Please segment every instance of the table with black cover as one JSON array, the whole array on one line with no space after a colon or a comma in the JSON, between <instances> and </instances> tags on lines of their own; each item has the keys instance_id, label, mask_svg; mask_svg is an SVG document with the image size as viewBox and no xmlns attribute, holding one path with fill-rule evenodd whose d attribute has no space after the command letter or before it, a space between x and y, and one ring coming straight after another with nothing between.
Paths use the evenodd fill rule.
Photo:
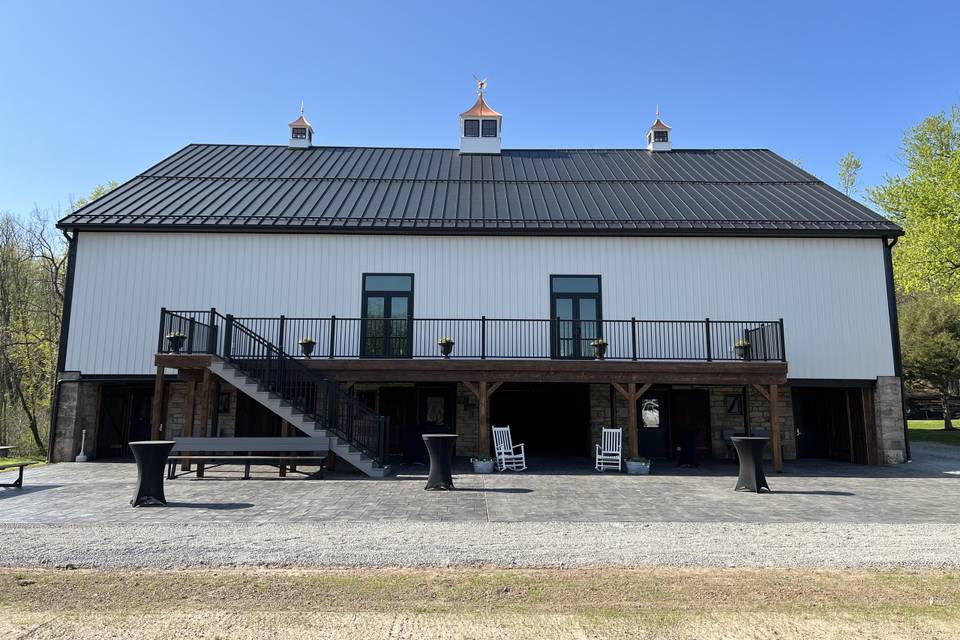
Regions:
<instances>
[{"instance_id":1,"label":"table with black cover","mask_svg":"<svg viewBox=\"0 0 960 640\"><path fill-rule=\"evenodd\" d=\"M166 501L164 493L164 473L168 456L175 443L169 440L158 440L154 441L137 441L129 443L137 465L138 475L137 487L131 505L135 507L144 506L166 506Z\"/></svg>"},{"instance_id":2,"label":"table with black cover","mask_svg":"<svg viewBox=\"0 0 960 640\"><path fill-rule=\"evenodd\" d=\"M428 479L424 490L451 490L455 489L452 479L452 460L457 434L439 433L427 433L422 436L428 452L430 465Z\"/></svg>"},{"instance_id":3,"label":"table with black cover","mask_svg":"<svg viewBox=\"0 0 960 640\"><path fill-rule=\"evenodd\" d=\"M739 461L739 475L735 489L737 491L743 490L760 493L762 488L770 491L763 469L763 452L769 439L765 437L733 436L731 440L736 450Z\"/></svg>"}]
</instances>

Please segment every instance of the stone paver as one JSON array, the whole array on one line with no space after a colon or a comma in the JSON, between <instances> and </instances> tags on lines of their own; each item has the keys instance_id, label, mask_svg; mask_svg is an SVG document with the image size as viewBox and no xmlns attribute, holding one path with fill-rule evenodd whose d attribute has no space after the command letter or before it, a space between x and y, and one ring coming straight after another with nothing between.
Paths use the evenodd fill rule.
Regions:
<instances>
[{"instance_id":1,"label":"stone paver","mask_svg":"<svg viewBox=\"0 0 960 640\"><path fill-rule=\"evenodd\" d=\"M263 468L254 480L242 481L238 472L211 473L201 481L186 476L167 483L168 508L133 509L128 504L137 477L133 463L65 463L26 470L23 490L0 489L0 522L32 524L75 524L157 522L242 522L246 523L332 521L529 522L745 522L956 523L960 509L960 449L917 442L912 463L895 467L867 467L834 462L787 462L783 475L768 474L774 493L760 496L732 491L737 468L731 463L716 463L693 470L680 470L662 462L649 477L593 472L590 460L532 460L529 472L477 476L463 468L454 478L459 490L452 492L423 492L426 469L422 467L405 468L388 480L372 480L334 472L326 480L280 479Z\"/></svg>"}]
</instances>

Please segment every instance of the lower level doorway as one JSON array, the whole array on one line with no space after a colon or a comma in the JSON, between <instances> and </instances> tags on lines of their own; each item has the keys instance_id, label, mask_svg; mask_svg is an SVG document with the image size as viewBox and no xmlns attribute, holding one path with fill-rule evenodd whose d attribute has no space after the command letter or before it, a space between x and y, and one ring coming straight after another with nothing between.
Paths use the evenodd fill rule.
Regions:
<instances>
[{"instance_id":1,"label":"lower level doorway","mask_svg":"<svg viewBox=\"0 0 960 640\"><path fill-rule=\"evenodd\" d=\"M590 454L590 409L589 386L584 384L535 383L505 383L491 396L490 413L491 424L495 426L510 426L513 441L517 443L524 442L527 456L582 456Z\"/></svg>"}]
</instances>

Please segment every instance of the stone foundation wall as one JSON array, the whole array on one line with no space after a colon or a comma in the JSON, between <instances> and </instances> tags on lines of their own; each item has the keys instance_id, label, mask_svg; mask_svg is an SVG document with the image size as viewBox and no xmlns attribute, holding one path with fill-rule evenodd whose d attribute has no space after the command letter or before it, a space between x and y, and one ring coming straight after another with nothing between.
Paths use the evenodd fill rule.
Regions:
<instances>
[{"instance_id":1,"label":"stone foundation wall","mask_svg":"<svg viewBox=\"0 0 960 640\"><path fill-rule=\"evenodd\" d=\"M874 407L878 460L880 464L899 464L906 461L906 450L905 437L903 429L903 411L901 379L894 376L877 377L876 388L874 394Z\"/></svg>"},{"instance_id":2,"label":"stone foundation wall","mask_svg":"<svg viewBox=\"0 0 960 640\"><path fill-rule=\"evenodd\" d=\"M624 437L626 437L627 417L628 406L626 400L608 384L589 384L591 442L590 451L594 451L596 445L600 443L603 427L624 428ZM613 390L614 404L614 413L611 414L610 394ZM624 451L627 451L626 442L624 442Z\"/></svg>"},{"instance_id":3,"label":"stone foundation wall","mask_svg":"<svg viewBox=\"0 0 960 640\"><path fill-rule=\"evenodd\" d=\"M95 456L98 424L97 417L100 387L98 383L80 381L78 372L66 372L61 375L60 395L58 399L56 427L53 446L50 451L49 459L53 462L73 461L79 452L82 438L82 430L86 430L85 452L91 460Z\"/></svg>"},{"instance_id":4,"label":"stone foundation wall","mask_svg":"<svg viewBox=\"0 0 960 640\"><path fill-rule=\"evenodd\" d=\"M166 415L162 437L171 438L183 436L185 429L187 390L188 382L173 382L169 384ZM227 385L221 385L221 393L230 395L229 412L220 412L219 419L220 437L232 437L235 432L237 399L236 398L237 390ZM194 423L192 433L193 437L213 436L214 432L211 428L213 421L213 403L218 402L218 397L211 397L210 415L207 422L206 429L202 429L200 424L202 408L201 403L200 383L196 383L196 389L194 401Z\"/></svg>"},{"instance_id":5,"label":"stone foundation wall","mask_svg":"<svg viewBox=\"0 0 960 640\"><path fill-rule=\"evenodd\" d=\"M741 387L736 386L728 387L710 387L711 448L713 457L721 459L728 457L727 446L723 439L723 431L733 429L740 433L743 429L743 414L727 414L725 398L729 395L741 395ZM793 414L792 394L788 386L780 386L778 397L781 449L784 460L794 460L797 456L797 452ZM748 397L751 428L770 430L770 413L768 400L759 394L754 388L750 387ZM766 457L773 455L768 450Z\"/></svg>"},{"instance_id":6,"label":"stone foundation wall","mask_svg":"<svg viewBox=\"0 0 960 640\"><path fill-rule=\"evenodd\" d=\"M462 384L457 384L455 400L456 404L456 415L455 419L457 438L455 454L459 456L473 456L477 455L492 456L492 450L485 452L479 452L479 402L475 395Z\"/></svg>"}]
</instances>

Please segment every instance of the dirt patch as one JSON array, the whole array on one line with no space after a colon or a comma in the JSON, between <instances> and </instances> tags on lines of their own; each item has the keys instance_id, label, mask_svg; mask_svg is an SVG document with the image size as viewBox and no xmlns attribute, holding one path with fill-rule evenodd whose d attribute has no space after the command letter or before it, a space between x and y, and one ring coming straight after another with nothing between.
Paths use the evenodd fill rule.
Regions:
<instances>
[{"instance_id":1,"label":"dirt patch","mask_svg":"<svg viewBox=\"0 0 960 640\"><path fill-rule=\"evenodd\" d=\"M295 570L140 571L0 570L0 636L11 637L30 632L32 637L277 637L286 631L299 637L443 638L464 637L534 638L564 637L769 638L947 638L960 636L960 573L932 571L842 571L671 569L604 570Z\"/></svg>"}]
</instances>

